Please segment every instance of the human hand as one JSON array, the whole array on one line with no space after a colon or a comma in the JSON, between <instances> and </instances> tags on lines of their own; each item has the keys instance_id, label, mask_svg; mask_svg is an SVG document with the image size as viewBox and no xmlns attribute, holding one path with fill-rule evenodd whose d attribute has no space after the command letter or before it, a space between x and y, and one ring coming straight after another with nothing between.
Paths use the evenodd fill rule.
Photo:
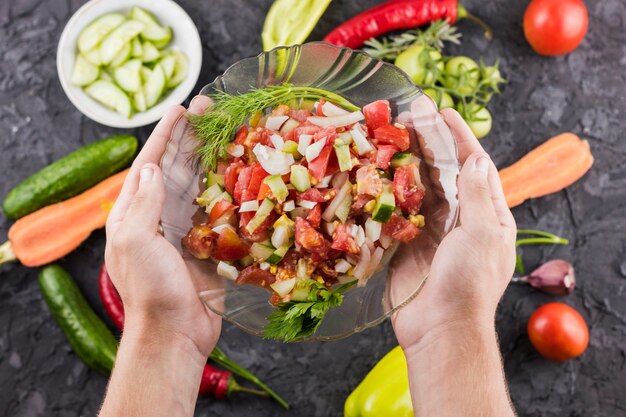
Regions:
<instances>
[{"instance_id":1,"label":"human hand","mask_svg":"<svg viewBox=\"0 0 626 417\"><path fill-rule=\"evenodd\" d=\"M173 130L186 122L184 106L177 106L170 109L158 124L133 164L120 194L109 216L106 227L107 241L105 256L107 268L124 304L125 310L125 333L136 331L149 333L158 339L169 340L178 336L185 341L191 341L202 355L206 358L217 343L221 327L221 319L206 308L199 298L186 265L178 251L159 232L159 223L165 197L162 173L158 165L164 152ZM192 102L188 111L194 114L201 114L210 104L208 97L198 96Z\"/></svg>"},{"instance_id":2,"label":"human hand","mask_svg":"<svg viewBox=\"0 0 626 417\"><path fill-rule=\"evenodd\" d=\"M497 305L512 276L515 260L516 224L505 200L497 170L467 125L456 111L447 108L441 112L457 142L459 157L462 167L458 181L460 213L460 225L445 237L436 252L428 279L418 296L395 314L392 320L398 341L405 351L418 344L426 335L448 330L470 329L478 327L493 329ZM392 273L408 273L402 271Z\"/></svg>"}]
</instances>

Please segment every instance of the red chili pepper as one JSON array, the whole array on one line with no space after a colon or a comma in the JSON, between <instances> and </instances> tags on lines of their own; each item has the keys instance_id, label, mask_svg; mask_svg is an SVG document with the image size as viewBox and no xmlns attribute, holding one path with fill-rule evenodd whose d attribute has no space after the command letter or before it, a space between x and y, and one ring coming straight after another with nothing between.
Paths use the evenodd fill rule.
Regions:
<instances>
[{"instance_id":1,"label":"red chili pepper","mask_svg":"<svg viewBox=\"0 0 626 417\"><path fill-rule=\"evenodd\" d=\"M106 268L106 266L103 262L99 277L99 288L101 299L108 314L116 326L121 330L123 329L124 321L124 309L122 301L114 285L111 280Z\"/></svg>"},{"instance_id":2,"label":"red chili pepper","mask_svg":"<svg viewBox=\"0 0 626 417\"><path fill-rule=\"evenodd\" d=\"M365 41L391 31L418 27L439 19L447 19L451 25L458 19L466 18L478 22L485 30L485 36L491 39L491 29L474 16L467 12L464 6L456 0L390 0L361 13L337 27L325 37L323 41L339 46L343 46L355 49L363 45Z\"/></svg>"}]
</instances>

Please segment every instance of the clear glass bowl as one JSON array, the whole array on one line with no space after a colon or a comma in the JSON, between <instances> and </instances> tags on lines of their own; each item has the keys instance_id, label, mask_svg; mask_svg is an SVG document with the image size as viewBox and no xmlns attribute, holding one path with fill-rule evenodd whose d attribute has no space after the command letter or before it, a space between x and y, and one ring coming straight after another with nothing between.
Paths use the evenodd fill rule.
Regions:
<instances>
[{"instance_id":1,"label":"clear glass bowl","mask_svg":"<svg viewBox=\"0 0 626 417\"><path fill-rule=\"evenodd\" d=\"M346 292L343 304L339 307L331 309L315 334L303 340L332 340L344 337L378 324L416 296L427 278L435 251L443 237L457 224L458 210L456 181L459 171L456 142L432 100L416 87L404 73L396 67L373 58L362 52L318 42L284 48L279 48L238 62L202 89L201 94L209 95L217 89L233 94L245 93L251 87L261 87L287 82L300 86L311 86L340 94L359 107L379 99L389 100L393 115L411 130L412 150L423 160L420 169L427 193L421 210L427 221L424 232L409 245L401 245L391 260L361 288L354 287ZM181 250L181 241L192 225L198 207L192 204L201 190L201 171L194 152L198 142L189 130L179 129L174 131L162 161L167 196L162 217L164 235L184 256L200 297L212 311L250 333L262 335L266 320L274 308L268 301L269 291L250 285L237 286L234 282L216 275L216 263L197 260Z\"/></svg>"}]
</instances>

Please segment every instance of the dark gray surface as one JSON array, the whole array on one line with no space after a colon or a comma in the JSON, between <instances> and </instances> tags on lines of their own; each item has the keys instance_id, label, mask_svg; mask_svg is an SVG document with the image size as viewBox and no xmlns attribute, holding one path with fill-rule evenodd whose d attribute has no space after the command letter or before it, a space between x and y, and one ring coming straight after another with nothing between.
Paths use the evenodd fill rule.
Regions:
<instances>
[{"instance_id":1,"label":"dark gray surface","mask_svg":"<svg viewBox=\"0 0 626 417\"><path fill-rule=\"evenodd\" d=\"M535 353L526 337L526 320L537 306L555 299L522 286L510 287L498 312L498 328L511 394L520 416L626 417L626 304L623 297L626 284L626 146L623 127L626 116L626 4L621 0L589 0L590 32L582 46L569 56L547 60L534 54L525 42L520 23L527 2L510 0L472 1L466 5L496 28L496 40L486 43L477 27L465 22L459 25L465 37L460 51L475 58L482 54L488 63L500 58L504 75L510 80L502 96L495 99L491 107L495 117L494 131L483 143L500 167L511 163L555 133L570 130L589 138L596 160L593 170L582 180L564 192L524 204L513 211L520 227L539 227L571 238L570 247L524 251L529 266L557 256L574 261L580 284L574 294L562 300L577 307L591 327L591 345L582 358L563 364L548 363ZM1 197L24 177L82 145L120 131L100 125L81 115L63 94L55 70L55 47L66 20L83 2L71 0L5 0L0 3L0 134ZM0 416L95 416L106 386L106 379L86 369L71 351L64 336L51 319L36 282L37 271L13 264L0 267ZM391 326L387 323L339 342L288 345L260 340L225 324L221 344L231 356L257 373L294 405L291 414L271 402L242 396L223 403L201 398L197 408L197 416L341 416L345 398L378 359L396 344ZM271 1L224 0L198 1L180 1L198 25L204 45L204 63L198 89L239 59L259 53L262 18ZM79 249L60 262L74 275L99 315L105 317L97 292L97 271L103 258L104 232L97 232ZM310 39L319 39L339 22L378 1L335 0ZM0 216L0 238L5 239L10 223ZM143 142L152 127L134 131Z\"/></svg>"}]
</instances>

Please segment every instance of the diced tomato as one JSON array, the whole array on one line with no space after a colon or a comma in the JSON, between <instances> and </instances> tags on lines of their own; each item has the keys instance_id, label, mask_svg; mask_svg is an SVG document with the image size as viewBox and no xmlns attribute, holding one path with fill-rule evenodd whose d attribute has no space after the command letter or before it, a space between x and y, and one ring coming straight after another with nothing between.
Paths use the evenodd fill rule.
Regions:
<instances>
[{"instance_id":1,"label":"diced tomato","mask_svg":"<svg viewBox=\"0 0 626 417\"><path fill-rule=\"evenodd\" d=\"M227 227L223 229L218 238L215 248L212 255L215 259L223 261L234 261L243 258L249 254L249 248L239 237L235 231Z\"/></svg>"},{"instance_id":2,"label":"diced tomato","mask_svg":"<svg viewBox=\"0 0 626 417\"><path fill-rule=\"evenodd\" d=\"M323 99L320 99L317 103L315 107L316 115L322 117L326 116L325 115L323 112L323 105L327 102Z\"/></svg>"},{"instance_id":3,"label":"diced tomato","mask_svg":"<svg viewBox=\"0 0 626 417\"><path fill-rule=\"evenodd\" d=\"M389 168L391 160L394 154L398 152L399 148L394 145L379 145L377 151L375 152L376 156L375 163L377 168L385 170Z\"/></svg>"},{"instance_id":4,"label":"diced tomato","mask_svg":"<svg viewBox=\"0 0 626 417\"><path fill-rule=\"evenodd\" d=\"M368 195L364 194L358 194L356 198L353 201L350 211L350 215L357 215L361 213L362 213L364 206L370 201L374 199ZM382 185L381 188L382 190Z\"/></svg>"},{"instance_id":5,"label":"diced tomato","mask_svg":"<svg viewBox=\"0 0 626 417\"><path fill-rule=\"evenodd\" d=\"M285 141L290 140L299 143L299 139L301 135L305 134L310 135L315 135L320 129L320 127L312 124L308 122L304 122L304 123L297 127L293 130L287 133L284 137Z\"/></svg>"},{"instance_id":6,"label":"diced tomato","mask_svg":"<svg viewBox=\"0 0 626 417\"><path fill-rule=\"evenodd\" d=\"M308 221L300 217L296 218L295 235L295 240L301 247L308 251L321 257L325 257L331 248L331 244L324 238L322 234L311 226Z\"/></svg>"},{"instance_id":7,"label":"diced tomato","mask_svg":"<svg viewBox=\"0 0 626 417\"><path fill-rule=\"evenodd\" d=\"M217 163L217 168L216 173L220 175L224 175L226 170L231 164L228 162L221 161Z\"/></svg>"},{"instance_id":8,"label":"diced tomato","mask_svg":"<svg viewBox=\"0 0 626 417\"><path fill-rule=\"evenodd\" d=\"M264 182L262 182L260 186L259 191L257 195L257 200L261 201L265 198L270 196L271 194L271 190L268 184Z\"/></svg>"},{"instance_id":9,"label":"diced tomato","mask_svg":"<svg viewBox=\"0 0 626 417\"><path fill-rule=\"evenodd\" d=\"M383 233L401 241L405 243L409 242L419 235L422 232L419 228L402 216L395 214L394 213L387 222L383 224L382 229Z\"/></svg>"},{"instance_id":10,"label":"diced tomato","mask_svg":"<svg viewBox=\"0 0 626 417\"><path fill-rule=\"evenodd\" d=\"M393 183L394 195L399 207L405 212L414 215L419 212L425 194L425 190L418 178L415 177L419 175L417 167L413 164L405 166L399 167L395 171Z\"/></svg>"},{"instance_id":11,"label":"diced tomato","mask_svg":"<svg viewBox=\"0 0 626 417\"><path fill-rule=\"evenodd\" d=\"M248 201L256 199L259 193L260 188L263 181L269 175L263 168L260 163L255 163L253 167L249 183L243 192L242 197L242 201Z\"/></svg>"},{"instance_id":12,"label":"diced tomato","mask_svg":"<svg viewBox=\"0 0 626 417\"><path fill-rule=\"evenodd\" d=\"M211 210L209 217L209 224L211 224L221 217L225 214L230 212L234 212L236 206L226 200L222 199L222 200L215 204Z\"/></svg>"},{"instance_id":13,"label":"diced tomato","mask_svg":"<svg viewBox=\"0 0 626 417\"><path fill-rule=\"evenodd\" d=\"M245 165L242 161L238 161L231 164L226 168L224 175L224 182L225 190L233 197L238 177L240 172Z\"/></svg>"},{"instance_id":14,"label":"diced tomato","mask_svg":"<svg viewBox=\"0 0 626 417\"><path fill-rule=\"evenodd\" d=\"M410 142L410 137L409 132L406 128L393 125L387 125L385 126L379 127L374 130L374 136L378 143L383 144L389 144L397 146L401 151L409 150Z\"/></svg>"},{"instance_id":15,"label":"diced tomato","mask_svg":"<svg viewBox=\"0 0 626 417\"><path fill-rule=\"evenodd\" d=\"M248 135L249 131L246 125L242 125L237 132L234 141L235 143L243 146Z\"/></svg>"},{"instance_id":16,"label":"diced tomato","mask_svg":"<svg viewBox=\"0 0 626 417\"><path fill-rule=\"evenodd\" d=\"M213 251L217 235L206 223L201 225L193 226L182 240L182 246L188 250L196 259L208 259L211 255Z\"/></svg>"},{"instance_id":17,"label":"diced tomato","mask_svg":"<svg viewBox=\"0 0 626 417\"><path fill-rule=\"evenodd\" d=\"M234 200L237 205L241 204L244 191L249 187L250 181L252 177L252 173L254 168L253 166L247 166L240 170L234 189L233 196Z\"/></svg>"},{"instance_id":18,"label":"diced tomato","mask_svg":"<svg viewBox=\"0 0 626 417\"><path fill-rule=\"evenodd\" d=\"M332 199L336 195L336 191L332 188L320 189L315 188L311 188L304 192L297 192L298 201L307 200L305 201L320 202L326 202Z\"/></svg>"},{"instance_id":19,"label":"diced tomato","mask_svg":"<svg viewBox=\"0 0 626 417\"><path fill-rule=\"evenodd\" d=\"M319 181L321 181L327 174L328 165L333 147L328 145L323 148L318 157L309 163L308 168L311 175Z\"/></svg>"},{"instance_id":20,"label":"diced tomato","mask_svg":"<svg viewBox=\"0 0 626 417\"><path fill-rule=\"evenodd\" d=\"M333 234L333 242L331 247L334 249L353 254L358 254L360 250L353 237L348 233L346 224L341 223L337 225L336 229Z\"/></svg>"},{"instance_id":21,"label":"diced tomato","mask_svg":"<svg viewBox=\"0 0 626 417\"><path fill-rule=\"evenodd\" d=\"M257 143L268 146L272 144L270 138L275 132L269 129L262 127L257 127L257 128L249 132L243 143L247 150L251 152L254 147Z\"/></svg>"},{"instance_id":22,"label":"diced tomato","mask_svg":"<svg viewBox=\"0 0 626 417\"><path fill-rule=\"evenodd\" d=\"M275 275L267 271L263 270L256 266L248 266L240 272L239 276L237 277L236 282L238 285L249 284L261 286L266 286L272 284L275 280Z\"/></svg>"},{"instance_id":23,"label":"diced tomato","mask_svg":"<svg viewBox=\"0 0 626 417\"><path fill-rule=\"evenodd\" d=\"M371 135L377 129L383 126L389 125L391 122L391 111L389 103L387 100L378 100L363 107L363 111L365 118L366 123Z\"/></svg>"},{"instance_id":24,"label":"diced tomato","mask_svg":"<svg viewBox=\"0 0 626 417\"><path fill-rule=\"evenodd\" d=\"M307 215L306 220L313 228L318 229L321 225L321 217L322 213L321 206L320 204L316 204L314 208L310 210L309 214Z\"/></svg>"},{"instance_id":25,"label":"diced tomato","mask_svg":"<svg viewBox=\"0 0 626 417\"><path fill-rule=\"evenodd\" d=\"M379 174L373 165L367 165L358 169L356 172L357 194L362 195L368 195L372 197L378 197L382 192L383 188L383 184ZM369 201L368 197L365 202Z\"/></svg>"},{"instance_id":26,"label":"diced tomato","mask_svg":"<svg viewBox=\"0 0 626 417\"><path fill-rule=\"evenodd\" d=\"M291 114L291 118L301 123L303 123L307 121L308 117L312 116L312 113L308 110L292 110Z\"/></svg>"}]
</instances>

